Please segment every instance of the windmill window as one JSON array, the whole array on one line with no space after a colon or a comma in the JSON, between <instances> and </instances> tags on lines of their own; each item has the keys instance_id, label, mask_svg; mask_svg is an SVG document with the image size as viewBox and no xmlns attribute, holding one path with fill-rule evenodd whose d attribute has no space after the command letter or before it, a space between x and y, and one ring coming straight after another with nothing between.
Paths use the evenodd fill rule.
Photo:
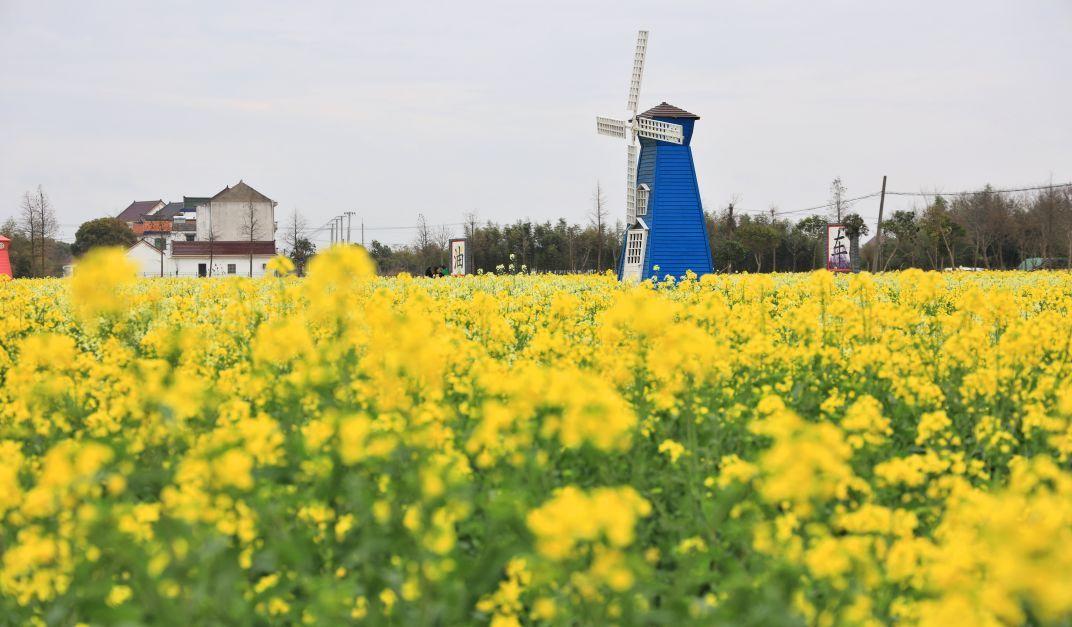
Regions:
<instances>
[{"instance_id":1,"label":"windmill window","mask_svg":"<svg viewBox=\"0 0 1072 627\"><path fill-rule=\"evenodd\" d=\"M642 255L644 232L639 230L629 232L626 249L626 264L640 264L642 261Z\"/></svg>"},{"instance_id":2,"label":"windmill window","mask_svg":"<svg viewBox=\"0 0 1072 627\"><path fill-rule=\"evenodd\" d=\"M647 215L648 204L650 193L650 187L646 184L641 184L636 191L636 215Z\"/></svg>"}]
</instances>

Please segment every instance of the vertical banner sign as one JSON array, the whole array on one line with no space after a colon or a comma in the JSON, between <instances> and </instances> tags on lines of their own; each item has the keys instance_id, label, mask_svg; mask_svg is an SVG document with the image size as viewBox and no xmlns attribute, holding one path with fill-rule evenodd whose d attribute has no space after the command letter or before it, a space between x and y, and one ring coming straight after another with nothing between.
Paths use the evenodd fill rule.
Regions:
<instances>
[{"instance_id":1,"label":"vertical banner sign","mask_svg":"<svg viewBox=\"0 0 1072 627\"><path fill-rule=\"evenodd\" d=\"M466 246L466 239L452 239L450 242L450 274L453 276L459 276L467 274L467 266L468 264Z\"/></svg>"},{"instance_id":2,"label":"vertical banner sign","mask_svg":"<svg viewBox=\"0 0 1072 627\"><path fill-rule=\"evenodd\" d=\"M849 239L846 233L845 225L840 224L827 224L827 260L826 267L829 271L838 272L851 272L851 265L849 251Z\"/></svg>"}]
</instances>

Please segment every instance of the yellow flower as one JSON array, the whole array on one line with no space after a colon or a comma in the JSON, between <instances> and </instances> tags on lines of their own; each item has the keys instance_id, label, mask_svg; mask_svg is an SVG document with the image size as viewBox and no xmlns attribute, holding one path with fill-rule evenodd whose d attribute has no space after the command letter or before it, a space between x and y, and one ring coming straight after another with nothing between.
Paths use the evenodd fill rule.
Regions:
<instances>
[{"instance_id":1,"label":"yellow flower","mask_svg":"<svg viewBox=\"0 0 1072 627\"><path fill-rule=\"evenodd\" d=\"M125 585L114 585L107 596L106 603L111 607L116 607L123 604L132 597L132 591L130 587Z\"/></svg>"},{"instance_id":2,"label":"yellow flower","mask_svg":"<svg viewBox=\"0 0 1072 627\"><path fill-rule=\"evenodd\" d=\"M121 248L100 247L90 250L75 266L71 282L71 297L79 312L86 318L92 318L100 315L113 314L123 311L126 305L123 292L135 284L136 264L128 259Z\"/></svg>"},{"instance_id":3,"label":"yellow flower","mask_svg":"<svg viewBox=\"0 0 1072 627\"><path fill-rule=\"evenodd\" d=\"M684 446L674 440L666 439L658 446L658 452L667 454L670 459L671 463L676 463L681 455L685 452Z\"/></svg>"}]
</instances>

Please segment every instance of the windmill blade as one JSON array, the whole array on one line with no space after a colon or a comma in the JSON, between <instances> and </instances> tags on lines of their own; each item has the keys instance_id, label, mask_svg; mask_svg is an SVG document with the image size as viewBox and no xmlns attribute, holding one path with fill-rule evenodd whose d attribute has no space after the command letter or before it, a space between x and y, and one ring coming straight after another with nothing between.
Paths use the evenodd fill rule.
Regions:
<instances>
[{"instance_id":1,"label":"windmill blade","mask_svg":"<svg viewBox=\"0 0 1072 627\"><path fill-rule=\"evenodd\" d=\"M676 144L683 144L683 126L665 122L648 118L639 117L637 120L637 133L641 137L663 141Z\"/></svg>"},{"instance_id":2,"label":"windmill blade","mask_svg":"<svg viewBox=\"0 0 1072 627\"><path fill-rule=\"evenodd\" d=\"M597 132L601 134L625 139L627 126L626 122L619 120L597 116Z\"/></svg>"},{"instance_id":3,"label":"windmill blade","mask_svg":"<svg viewBox=\"0 0 1072 627\"><path fill-rule=\"evenodd\" d=\"M627 210L627 223L632 224L636 218L636 202L637 158L637 146L631 142L627 147L627 190L626 194Z\"/></svg>"},{"instance_id":4,"label":"windmill blade","mask_svg":"<svg viewBox=\"0 0 1072 627\"><path fill-rule=\"evenodd\" d=\"M634 65L629 89L627 109L635 114L638 108L639 93L642 79L645 60L648 37L648 31L638 31L637 43L634 58Z\"/></svg>"}]
</instances>

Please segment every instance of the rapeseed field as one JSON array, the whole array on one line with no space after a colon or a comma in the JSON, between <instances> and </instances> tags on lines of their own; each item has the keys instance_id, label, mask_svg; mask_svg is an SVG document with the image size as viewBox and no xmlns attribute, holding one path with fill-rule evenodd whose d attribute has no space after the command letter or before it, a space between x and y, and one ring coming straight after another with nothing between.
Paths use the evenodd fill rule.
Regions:
<instances>
[{"instance_id":1,"label":"rapeseed field","mask_svg":"<svg viewBox=\"0 0 1072 627\"><path fill-rule=\"evenodd\" d=\"M118 251L96 251L80 263L73 279L0 282L0 622L7 624L150 624L663 625L1069 624L1072 617L1072 274L1063 272L717 275L624 286L610 277L480 276L447 279L379 278L362 250L337 246L314 258L307 278L290 278L288 261L276 259L272 278L135 280Z\"/></svg>"}]
</instances>

